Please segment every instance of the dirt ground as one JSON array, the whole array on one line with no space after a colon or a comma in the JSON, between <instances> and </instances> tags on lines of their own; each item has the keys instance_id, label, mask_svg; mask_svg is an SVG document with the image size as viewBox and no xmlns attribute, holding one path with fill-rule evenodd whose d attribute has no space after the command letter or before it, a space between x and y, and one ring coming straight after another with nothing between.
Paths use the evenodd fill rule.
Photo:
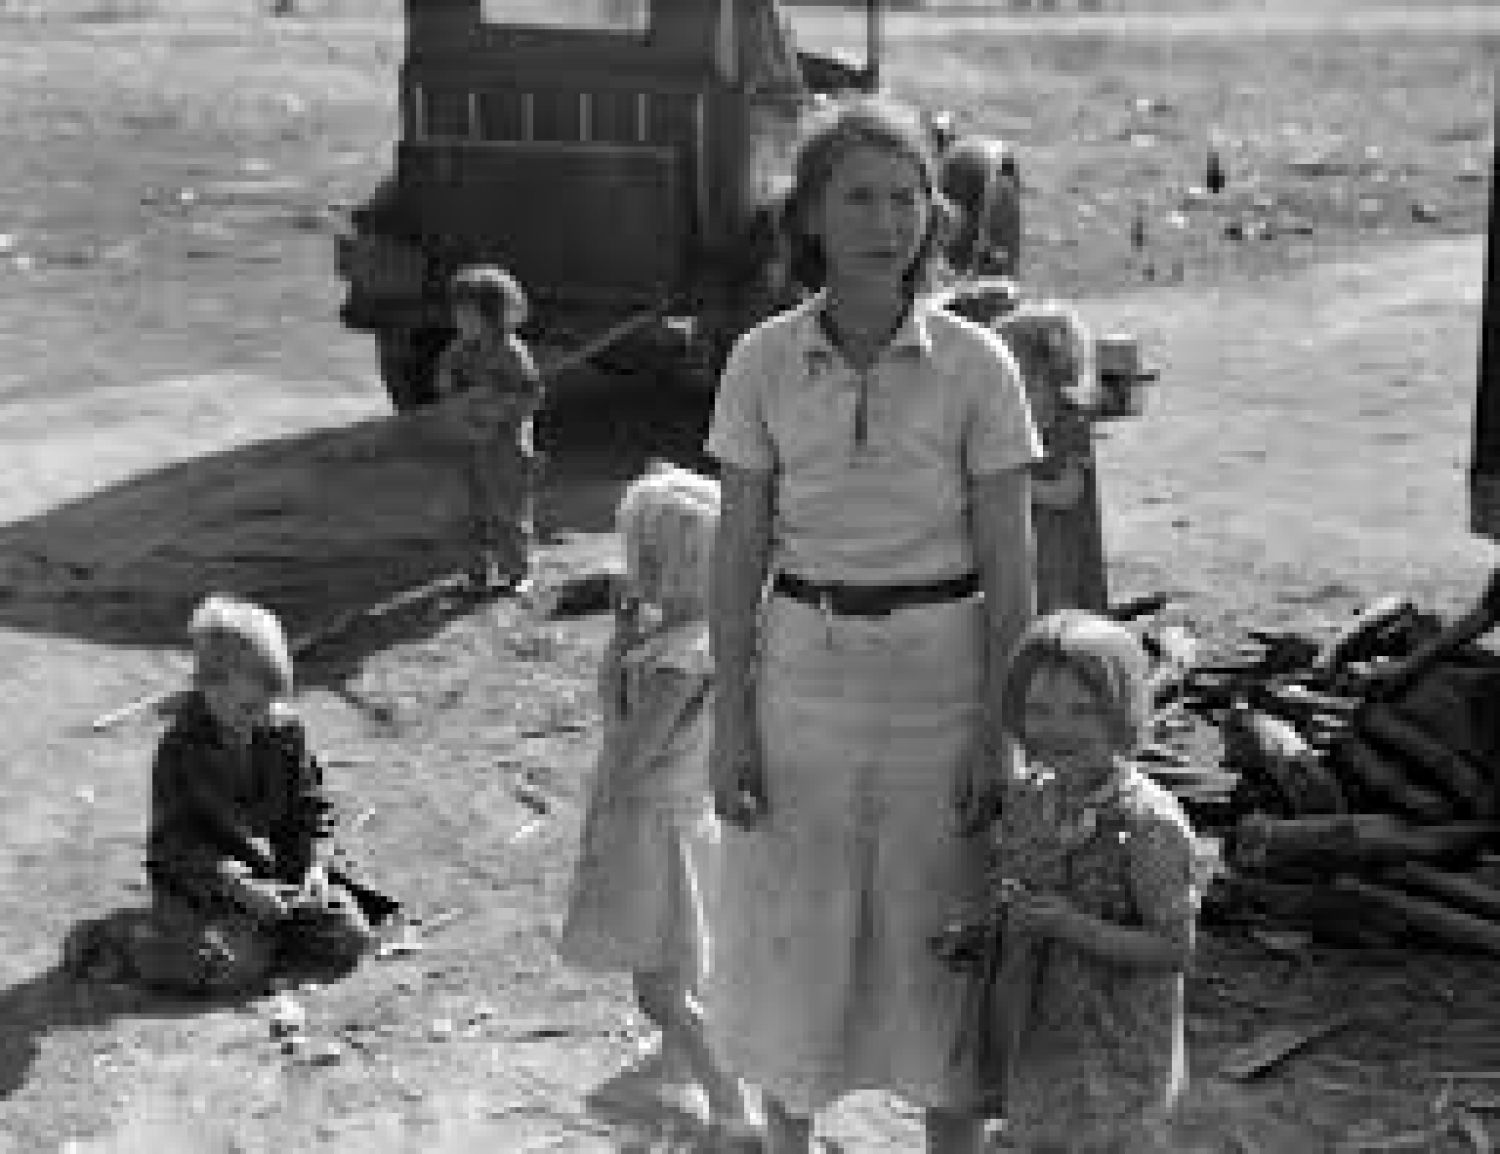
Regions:
<instances>
[{"instance_id":1,"label":"dirt ground","mask_svg":"<svg viewBox=\"0 0 1500 1154\"><path fill-rule=\"evenodd\" d=\"M551 954L595 739L590 680L605 623L427 600L355 624L302 665L300 703L368 854L418 916L445 919L419 952L373 962L339 985L298 990L318 1052L286 1055L270 1036L267 999L206 1006L65 980L56 969L59 941L77 921L139 903L147 761L159 725L146 713L97 734L89 722L110 709L181 682L184 612L205 588L234 588L276 604L297 633L446 570L456 534L453 481L421 423L387 418L366 340L338 329L322 200L356 189L385 123L369 66L381 43L328 47L320 103L299 108L277 94L263 45L245 41L218 84L184 103L174 72L145 35L114 23L99 32L114 69L62 34L29 26L5 47L15 179L0 189L0 380L0 762L5 768L0 845L0 1154L263 1151L663 1151L701 1148L692 1098L644 1094L627 1076L643 1038L622 982L568 973ZM1080 295L1097 327L1135 330L1162 374L1144 418L1107 427L1100 445L1113 587L1119 596L1163 588L1178 594L1170 613L1213 640L1267 624L1327 625L1373 594L1399 589L1448 611L1476 592L1494 552L1465 533L1464 487L1483 249L1477 236L1359 237L1268 279L1204 270L1192 283ZM1489 960L1429 953L1310 950L1283 956L1231 933L1208 933L1190 986L1189 1038L1197 1084L1184 1135L1191 1150L1285 1154L1345 1149L1467 1150L1478 1141L1432 1127L1446 1082L1470 1094L1500 1080L1500 988ZM544 586L612 563L608 513L619 482L641 463L669 405L649 384L577 379L553 431L558 447L545 504ZM67 102L58 67L96 67L100 91L134 91L127 68L164 76L159 105L129 107L131 149L98 147L106 129ZM1358 1018L1249 1085L1214 1076L1224 1054L1269 1027L1310 1022L1343 1007ZM867 1094L828 1119L827 1150L914 1150L915 1117L899 1104ZM28 116L51 125L45 141L13 131ZM218 100L218 121L190 111Z\"/></svg>"}]
</instances>

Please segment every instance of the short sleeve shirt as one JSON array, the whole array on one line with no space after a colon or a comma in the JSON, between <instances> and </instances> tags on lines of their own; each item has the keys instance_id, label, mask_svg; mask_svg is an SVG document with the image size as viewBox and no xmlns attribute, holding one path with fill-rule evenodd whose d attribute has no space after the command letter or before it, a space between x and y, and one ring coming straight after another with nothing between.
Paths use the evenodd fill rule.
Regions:
<instances>
[{"instance_id":1,"label":"short sleeve shirt","mask_svg":"<svg viewBox=\"0 0 1500 1154\"><path fill-rule=\"evenodd\" d=\"M874 584L917 582L962 575L975 567L968 525L968 480L1022 467L1039 459L1042 452L1016 362L1002 340L981 326L919 301L880 358L863 374L851 367L828 338L819 319L824 301L819 295L747 332L731 352L718 393L706 449L724 464L775 474L773 565L808 580Z\"/></svg>"}]
</instances>

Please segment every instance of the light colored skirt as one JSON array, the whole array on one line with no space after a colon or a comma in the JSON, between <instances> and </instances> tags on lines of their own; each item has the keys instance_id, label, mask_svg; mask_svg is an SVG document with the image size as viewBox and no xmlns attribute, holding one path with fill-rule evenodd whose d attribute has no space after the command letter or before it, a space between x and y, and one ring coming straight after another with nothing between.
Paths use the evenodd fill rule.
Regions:
<instances>
[{"instance_id":1,"label":"light colored skirt","mask_svg":"<svg viewBox=\"0 0 1500 1154\"><path fill-rule=\"evenodd\" d=\"M758 708L770 814L750 832L724 827L717 901L709 905L714 949L708 980L708 1021L717 1052L728 1067L804 1116L857 1089L886 1089L922 1106L962 1106L974 1101L973 1075L953 1063L964 981L941 964L929 944L960 903L974 900L982 889L983 839L960 839L955 830L959 773L977 735L985 628L978 599L905 609L879 619L829 617L789 598L770 599L762 623Z\"/></svg>"}]
</instances>

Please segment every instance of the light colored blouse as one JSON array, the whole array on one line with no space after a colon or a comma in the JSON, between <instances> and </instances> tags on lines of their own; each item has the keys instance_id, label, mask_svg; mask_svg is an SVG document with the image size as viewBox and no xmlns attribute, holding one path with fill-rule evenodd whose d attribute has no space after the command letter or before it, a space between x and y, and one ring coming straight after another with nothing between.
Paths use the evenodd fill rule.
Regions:
<instances>
[{"instance_id":1,"label":"light colored blouse","mask_svg":"<svg viewBox=\"0 0 1500 1154\"><path fill-rule=\"evenodd\" d=\"M966 574L976 568L967 521L969 478L1028 466L1042 456L1017 363L1001 339L982 327L919 300L876 364L863 374L850 366L825 333L819 317L824 304L821 294L745 333L731 353L718 393L706 449L723 463L776 474L772 567L812 580L873 584L921 582Z\"/></svg>"}]
</instances>

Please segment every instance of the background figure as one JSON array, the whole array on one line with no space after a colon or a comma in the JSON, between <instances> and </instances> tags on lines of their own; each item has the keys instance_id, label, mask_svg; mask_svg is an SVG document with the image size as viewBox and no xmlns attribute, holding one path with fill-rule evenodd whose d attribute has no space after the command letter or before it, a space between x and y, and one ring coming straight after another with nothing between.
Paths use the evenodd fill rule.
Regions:
<instances>
[{"instance_id":1,"label":"background figure","mask_svg":"<svg viewBox=\"0 0 1500 1154\"><path fill-rule=\"evenodd\" d=\"M533 544L535 489L539 466L534 444L533 419L543 400L542 379L530 352L517 333L528 314L528 301L519 283L507 271L491 266L469 266L456 273L451 286L453 320L458 334L437 360L435 386L448 423L460 445L460 464L466 497L470 581L478 592L517 591L529 577Z\"/></svg>"},{"instance_id":2,"label":"background figure","mask_svg":"<svg viewBox=\"0 0 1500 1154\"><path fill-rule=\"evenodd\" d=\"M372 928L393 914L399 904L360 880L353 862L334 842L335 822L319 765L308 748L304 728L284 700L292 690L292 667L285 636L277 619L263 607L217 595L202 602L189 625L195 662L194 684L157 749L153 766L148 871L153 901L153 918L127 946L134 974L149 984L200 992L240 990L266 978L279 965L341 969L353 966L373 943Z\"/></svg>"},{"instance_id":3,"label":"background figure","mask_svg":"<svg viewBox=\"0 0 1500 1154\"><path fill-rule=\"evenodd\" d=\"M709 1054L696 998L706 957L705 873L711 872L717 832L709 803L707 764L713 687L706 623L708 565L719 507L718 484L686 470L664 465L629 486L616 513L626 557L625 590L598 677L605 734L592 785L560 951L569 963L592 970L624 970L632 973L639 1009L661 1033L663 1065L685 1071L704 1088L716 1119L729 1127L744 1118L738 1083L720 1070Z\"/></svg>"},{"instance_id":4,"label":"background figure","mask_svg":"<svg viewBox=\"0 0 1500 1154\"><path fill-rule=\"evenodd\" d=\"M1033 418L1042 437L1045 455L1032 469L1032 521L1036 545L1037 605L1039 614L1067 607L1103 612L1108 605L1108 586L1093 437L1084 407L1094 388L1091 334L1077 313L1059 303L1026 302L994 323L1021 367Z\"/></svg>"}]
</instances>

